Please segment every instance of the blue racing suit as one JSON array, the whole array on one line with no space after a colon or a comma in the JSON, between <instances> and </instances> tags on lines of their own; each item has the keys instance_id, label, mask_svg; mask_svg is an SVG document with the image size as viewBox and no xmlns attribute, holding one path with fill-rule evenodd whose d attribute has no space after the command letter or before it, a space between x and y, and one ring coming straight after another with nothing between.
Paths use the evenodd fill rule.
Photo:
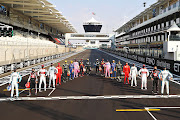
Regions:
<instances>
[{"instance_id":1,"label":"blue racing suit","mask_svg":"<svg viewBox=\"0 0 180 120\"><path fill-rule=\"evenodd\" d=\"M70 79L74 79L74 64L70 64L69 66L70 74Z\"/></svg>"},{"instance_id":2,"label":"blue racing suit","mask_svg":"<svg viewBox=\"0 0 180 120\"><path fill-rule=\"evenodd\" d=\"M112 63L111 65L112 71L111 77L116 77L116 63Z\"/></svg>"}]
</instances>

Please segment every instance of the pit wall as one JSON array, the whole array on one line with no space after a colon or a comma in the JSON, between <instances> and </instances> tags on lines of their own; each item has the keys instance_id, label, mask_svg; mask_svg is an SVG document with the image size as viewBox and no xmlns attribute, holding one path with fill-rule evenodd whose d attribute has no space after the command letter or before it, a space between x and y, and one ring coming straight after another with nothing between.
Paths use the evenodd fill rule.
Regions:
<instances>
[{"instance_id":1,"label":"pit wall","mask_svg":"<svg viewBox=\"0 0 180 120\"><path fill-rule=\"evenodd\" d=\"M134 54L124 53L114 50L108 49L101 49L104 51L120 56L126 58L136 61L141 63L150 65L151 66L156 66L160 69L164 69L162 68L165 67L171 72L175 74L180 75L180 61L175 61L166 59L156 58L148 56L138 55Z\"/></svg>"}]
</instances>

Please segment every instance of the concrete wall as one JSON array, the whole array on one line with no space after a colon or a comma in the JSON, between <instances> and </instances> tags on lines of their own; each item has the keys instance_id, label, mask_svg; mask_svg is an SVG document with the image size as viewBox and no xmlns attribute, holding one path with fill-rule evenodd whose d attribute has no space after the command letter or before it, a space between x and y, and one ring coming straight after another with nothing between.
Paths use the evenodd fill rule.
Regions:
<instances>
[{"instance_id":1,"label":"concrete wall","mask_svg":"<svg viewBox=\"0 0 180 120\"><path fill-rule=\"evenodd\" d=\"M65 46L58 46L58 48L54 47L50 47L36 46L29 46L27 49L27 46L1 46L0 53L1 53L0 56L0 65L13 63L15 62L19 62L32 59L48 56L57 54L62 53L69 52L69 48L65 48Z\"/></svg>"},{"instance_id":2,"label":"concrete wall","mask_svg":"<svg viewBox=\"0 0 180 120\"><path fill-rule=\"evenodd\" d=\"M28 46L24 44L13 44L6 42L7 43L0 44L0 65L2 65L14 63L20 62L28 60L40 58L44 57L58 54L73 51L79 51L83 49L80 47L76 48L68 48L62 45L56 45L55 43L51 43L51 45L42 45L39 43L32 43L29 45ZM2 39L0 37L0 43L2 43ZM43 41L46 42L46 41L47 40ZM14 38L9 38L12 39Z\"/></svg>"}]
</instances>

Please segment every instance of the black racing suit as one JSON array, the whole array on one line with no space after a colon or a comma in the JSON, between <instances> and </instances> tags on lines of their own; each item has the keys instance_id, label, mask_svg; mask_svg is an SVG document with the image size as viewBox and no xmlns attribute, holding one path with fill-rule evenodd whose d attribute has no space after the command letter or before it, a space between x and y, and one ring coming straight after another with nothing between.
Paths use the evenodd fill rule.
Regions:
<instances>
[{"instance_id":1,"label":"black racing suit","mask_svg":"<svg viewBox=\"0 0 180 120\"><path fill-rule=\"evenodd\" d=\"M159 78L158 76L159 72L160 71L155 70L157 71L153 70L151 73L150 77L154 79L153 80L152 91L155 92L154 90L154 86L156 89L156 94L158 92Z\"/></svg>"},{"instance_id":2,"label":"black racing suit","mask_svg":"<svg viewBox=\"0 0 180 120\"><path fill-rule=\"evenodd\" d=\"M100 71L99 70L100 62L98 61L95 62L96 69L96 73Z\"/></svg>"},{"instance_id":3,"label":"black racing suit","mask_svg":"<svg viewBox=\"0 0 180 120\"><path fill-rule=\"evenodd\" d=\"M117 73L117 77L121 77L122 65L123 64L116 64Z\"/></svg>"},{"instance_id":4,"label":"black racing suit","mask_svg":"<svg viewBox=\"0 0 180 120\"><path fill-rule=\"evenodd\" d=\"M65 81L69 80L68 79L68 75L67 77L69 65L68 64L64 64L63 66L63 70Z\"/></svg>"},{"instance_id":5,"label":"black racing suit","mask_svg":"<svg viewBox=\"0 0 180 120\"><path fill-rule=\"evenodd\" d=\"M31 89L35 88L35 85L38 79L37 80L37 76L36 72L31 72L31 73L28 79L28 82L30 82L30 89L33 90Z\"/></svg>"},{"instance_id":6,"label":"black racing suit","mask_svg":"<svg viewBox=\"0 0 180 120\"><path fill-rule=\"evenodd\" d=\"M86 64L86 74L87 74L91 75L90 74L91 62L87 61Z\"/></svg>"}]
</instances>

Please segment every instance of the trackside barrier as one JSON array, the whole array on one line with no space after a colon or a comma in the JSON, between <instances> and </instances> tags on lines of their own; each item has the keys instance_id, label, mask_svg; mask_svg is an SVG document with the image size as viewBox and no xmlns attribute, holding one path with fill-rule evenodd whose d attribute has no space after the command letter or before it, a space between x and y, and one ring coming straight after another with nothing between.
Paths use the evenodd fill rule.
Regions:
<instances>
[{"instance_id":1,"label":"trackside barrier","mask_svg":"<svg viewBox=\"0 0 180 120\"><path fill-rule=\"evenodd\" d=\"M100 50L103 50L110 53L126 58L139 62L145 64L152 66L156 66L161 69L163 69L165 67L171 72L175 74L180 75L180 61L167 60L167 59L156 58L148 56L138 55L130 53L123 53L119 51L108 49L103 48Z\"/></svg>"},{"instance_id":2,"label":"trackside barrier","mask_svg":"<svg viewBox=\"0 0 180 120\"><path fill-rule=\"evenodd\" d=\"M0 74L3 74L7 72L11 71L15 68L19 69L33 65L39 63L53 59L59 58L60 57L64 55L71 54L69 53L73 53L76 51L71 51L71 52L56 54L57 55L48 56L40 58L33 59L26 61L20 62L9 64L4 65L0 66Z\"/></svg>"}]
</instances>

